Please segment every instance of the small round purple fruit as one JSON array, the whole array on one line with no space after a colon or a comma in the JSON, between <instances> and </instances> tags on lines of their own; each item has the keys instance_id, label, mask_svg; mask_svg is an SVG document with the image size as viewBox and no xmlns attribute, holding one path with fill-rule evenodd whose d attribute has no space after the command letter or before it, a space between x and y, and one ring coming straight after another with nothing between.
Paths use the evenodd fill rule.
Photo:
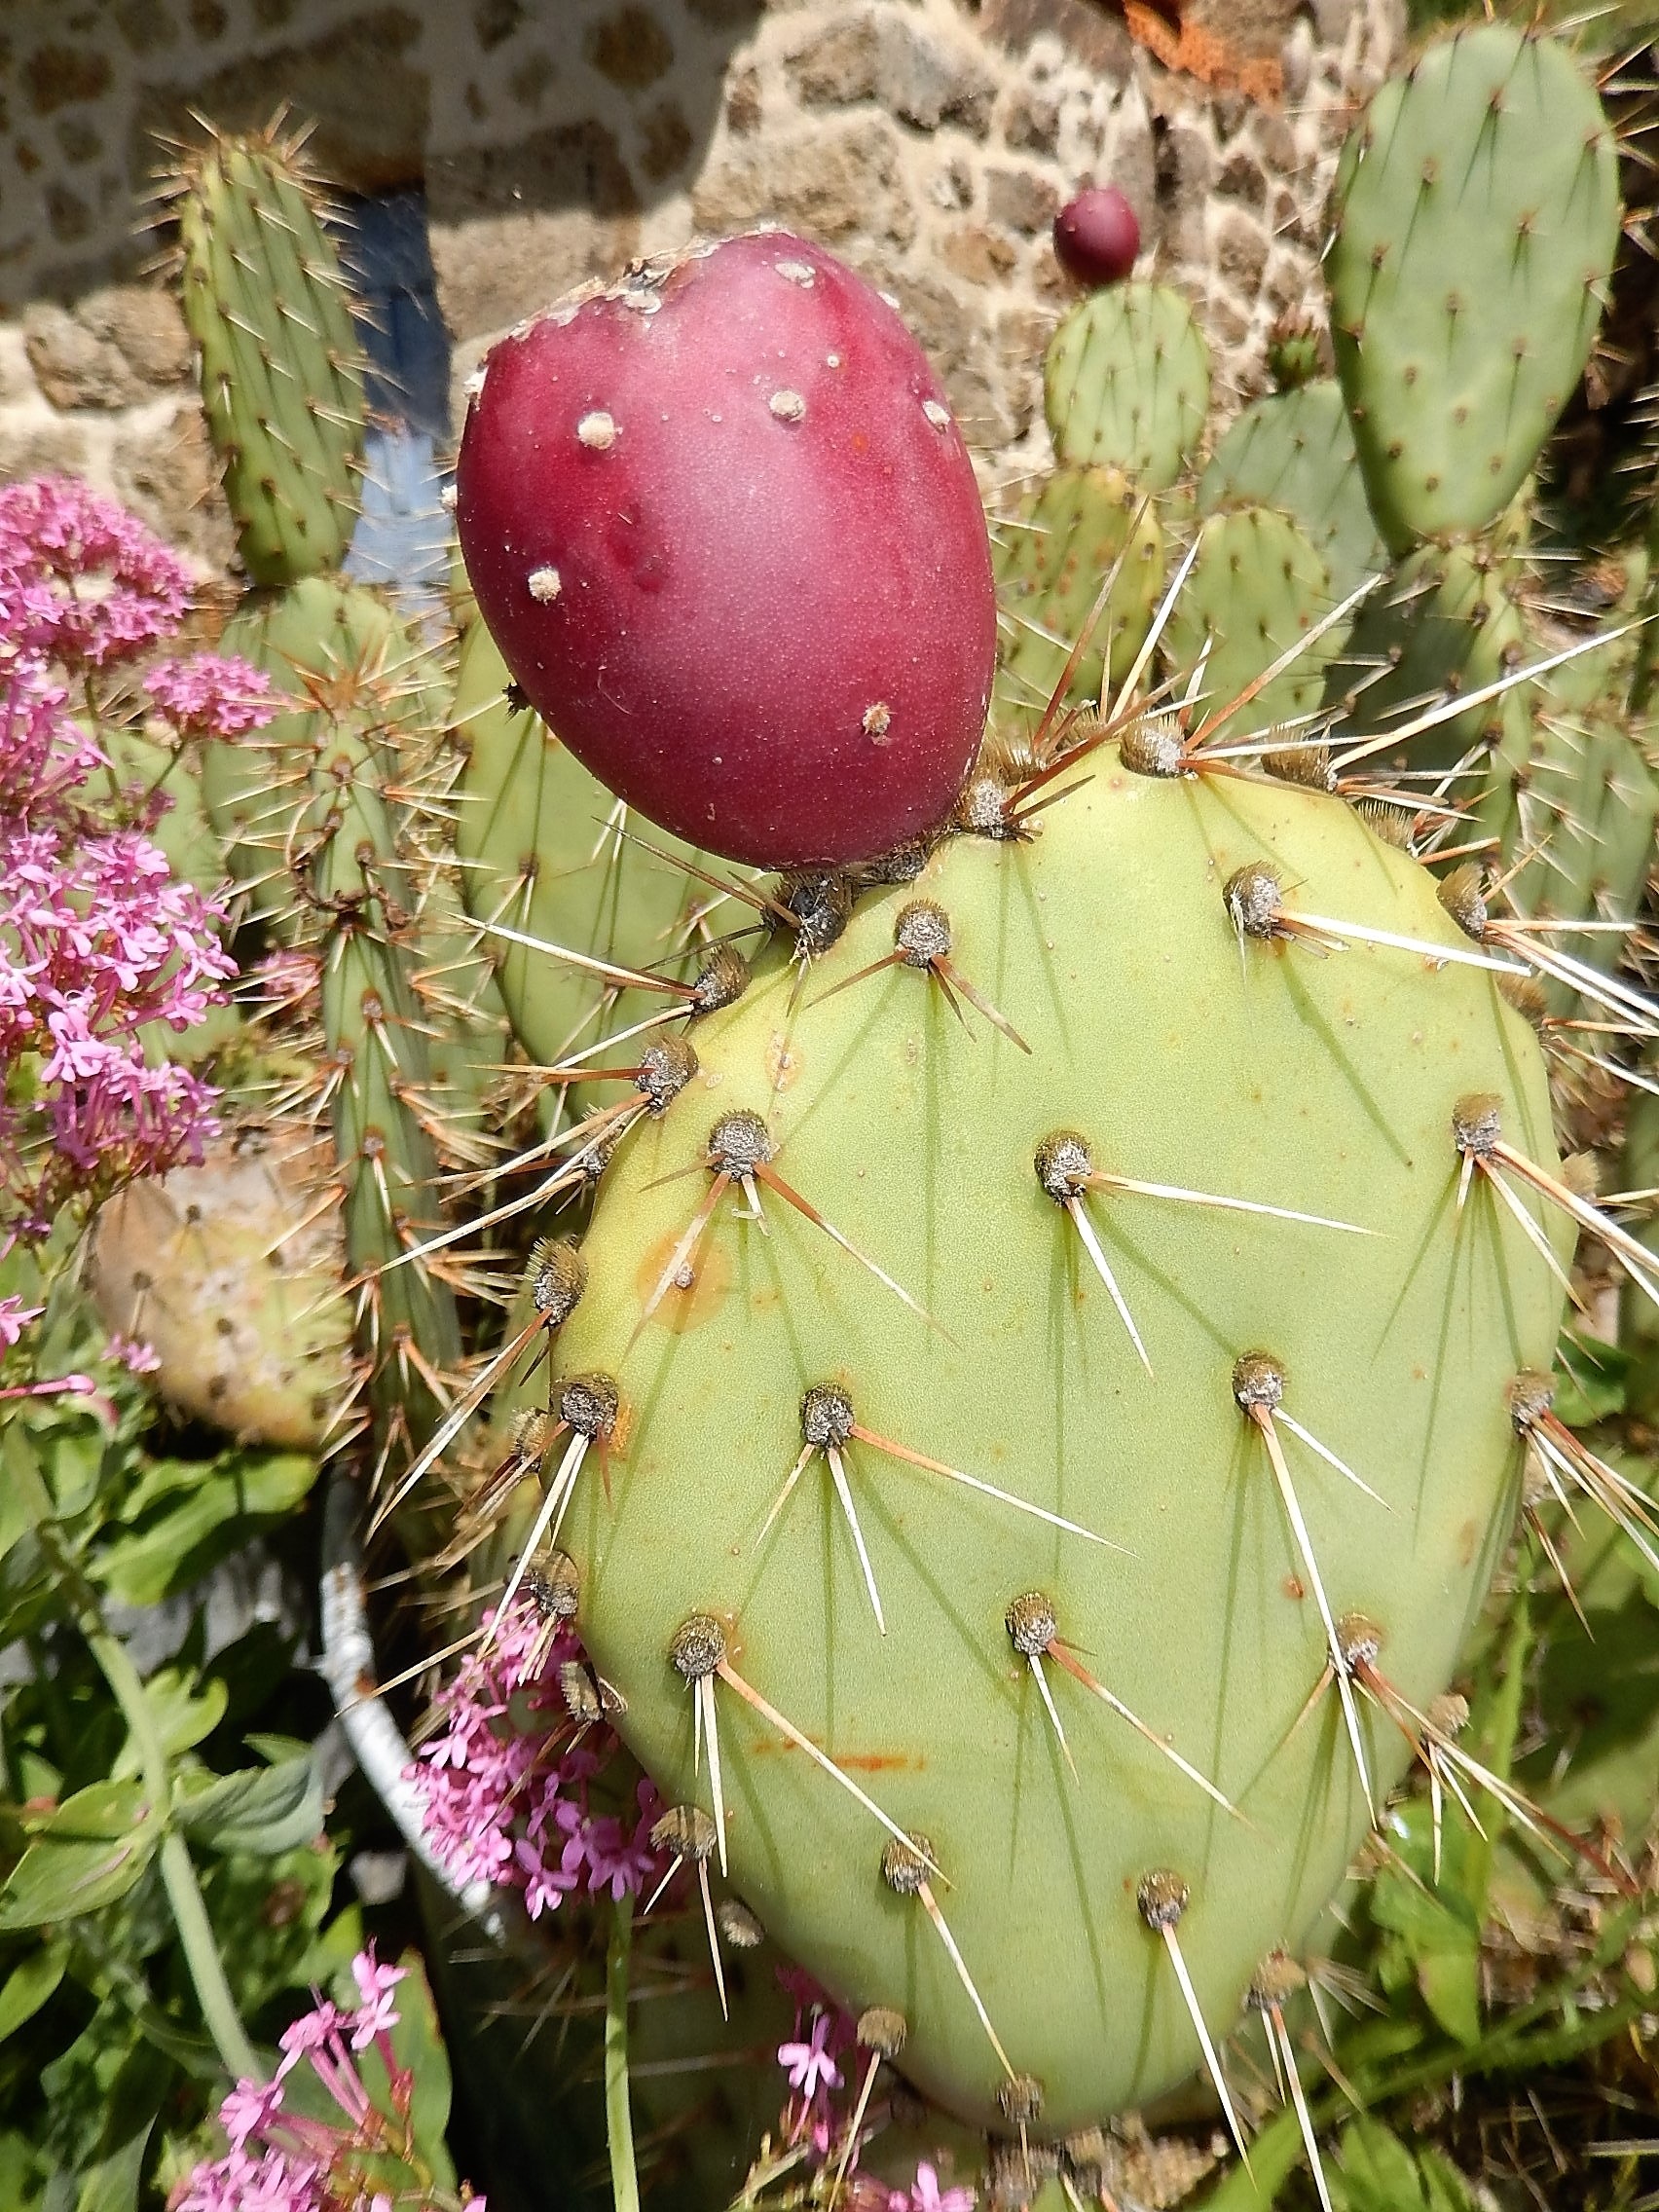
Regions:
<instances>
[{"instance_id":1,"label":"small round purple fruit","mask_svg":"<svg viewBox=\"0 0 1659 2212\"><path fill-rule=\"evenodd\" d=\"M1133 210L1122 192L1113 186L1088 188L1078 195L1063 207L1053 222L1053 247L1062 268L1080 283L1095 288L1119 282L1130 275L1140 249L1140 228Z\"/></svg>"}]
</instances>

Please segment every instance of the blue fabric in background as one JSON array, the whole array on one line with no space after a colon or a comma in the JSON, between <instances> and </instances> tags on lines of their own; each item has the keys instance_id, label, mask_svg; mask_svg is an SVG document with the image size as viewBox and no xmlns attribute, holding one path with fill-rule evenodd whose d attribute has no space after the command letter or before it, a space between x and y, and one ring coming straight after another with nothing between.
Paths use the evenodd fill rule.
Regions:
<instances>
[{"instance_id":1,"label":"blue fabric in background","mask_svg":"<svg viewBox=\"0 0 1659 2212\"><path fill-rule=\"evenodd\" d=\"M440 502L449 444L450 339L439 310L428 241L424 193L417 187L352 201L344 251L365 311L359 331L369 362L368 392L371 421L366 436L362 510L346 562L348 573L396 592L416 609L425 609L446 587L451 523Z\"/></svg>"}]
</instances>

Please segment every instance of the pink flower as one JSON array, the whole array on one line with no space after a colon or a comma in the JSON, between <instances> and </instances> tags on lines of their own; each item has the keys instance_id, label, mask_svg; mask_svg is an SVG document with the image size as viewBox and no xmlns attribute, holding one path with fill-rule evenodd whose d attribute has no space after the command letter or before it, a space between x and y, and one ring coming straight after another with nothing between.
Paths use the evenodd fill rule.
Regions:
<instances>
[{"instance_id":1,"label":"pink flower","mask_svg":"<svg viewBox=\"0 0 1659 2212\"><path fill-rule=\"evenodd\" d=\"M407 1969L381 1965L376 1961L372 1940L366 1950L356 1955L352 1962L352 1972L361 1999L361 2009L356 2012L350 2034L351 2048L361 2052L380 2034L387 2033L398 2023L399 2014L391 1994L396 1985L407 1976Z\"/></svg>"},{"instance_id":2,"label":"pink flower","mask_svg":"<svg viewBox=\"0 0 1659 2212\"><path fill-rule=\"evenodd\" d=\"M235 2150L240 2151L250 2135L262 2132L270 2126L281 2106L284 2092L280 2080L261 2083L243 2078L221 2102L219 2117Z\"/></svg>"},{"instance_id":3,"label":"pink flower","mask_svg":"<svg viewBox=\"0 0 1659 2212\"><path fill-rule=\"evenodd\" d=\"M937 2169L929 2161L918 2162L914 2184L909 2191L894 2191L888 2197L888 2212L974 2212L977 2193L970 2187L958 2187L940 2191Z\"/></svg>"},{"instance_id":4,"label":"pink flower","mask_svg":"<svg viewBox=\"0 0 1659 2212\"><path fill-rule=\"evenodd\" d=\"M18 1296L8 1295L0 1298L0 1350L9 1349L18 1343L26 1325L39 1317L44 1310L43 1307L25 1308Z\"/></svg>"},{"instance_id":5,"label":"pink flower","mask_svg":"<svg viewBox=\"0 0 1659 2212\"><path fill-rule=\"evenodd\" d=\"M487 1614L492 1639L487 1654L471 1653L435 1701L445 1725L424 1744L408 1773L424 1802L424 1830L440 1863L457 1882L483 1880L521 1891L529 1916L537 1920L578 1888L619 1899L655 1883L668 1861L650 1845L649 1831L662 1808L648 1782L636 1787L637 1819L630 1823L591 1805L591 1788L616 1751L609 1729L590 1726L578 1741L548 1723L547 1715L566 1716L557 1682L559 1667L579 1657L579 1645L566 1627L551 1635L534 1604L524 1601L498 1621Z\"/></svg>"},{"instance_id":6,"label":"pink flower","mask_svg":"<svg viewBox=\"0 0 1659 2212\"><path fill-rule=\"evenodd\" d=\"M111 1336L106 1346L106 1356L118 1362L135 1376L157 1372L161 1365L160 1354L152 1345L118 1334Z\"/></svg>"},{"instance_id":7,"label":"pink flower","mask_svg":"<svg viewBox=\"0 0 1659 2212\"><path fill-rule=\"evenodd\" d=\"M820 2084L832 2089L840 2086L841 2075L826 2046L831 2024L829 2015L821 2011L814 2018L808 2042L786 2042L778 2050L778 2062L786 2070L792 2089L810 2102L817 2096Z\"/></svg>"}]
</instances>

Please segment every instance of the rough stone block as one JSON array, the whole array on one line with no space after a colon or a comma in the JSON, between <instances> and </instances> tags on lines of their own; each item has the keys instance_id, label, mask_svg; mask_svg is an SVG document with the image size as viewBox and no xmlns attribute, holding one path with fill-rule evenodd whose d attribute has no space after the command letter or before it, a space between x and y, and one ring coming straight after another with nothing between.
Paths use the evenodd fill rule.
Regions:
<instances>
[{"instance_id":1,"label":"rough stone block","mask_svg":"<svg viewBox=\"0 0 1659 2212\"><path fill-rule=\"evenodd\" d=\"M553 126L505 147L473 149L434 159L426 173L431 247L440 306L454 336L471 338L508 326L588 277L614 276L639 249L638 199L614 134L595 120Z\"/></svg>"},{"instance_id":2,"label":"rough stone block","mask_svg":"<svg viewBox=\"0 0 1659 2212\"><path fill-rule=\"evenodd\" d=\"M1029 170L992 168L986 171L986 204L989 221L1024 236L1033 236L1051 226L1062 203L1059 192L1048 178Z\"/></svg>"},{"instance_id":3,"label":"rough stone block","mask_svg":"<svg viewBox=\"0 0 1659 2212\"><path fill-rule=\"evenodd\" d=\"M787 66L796 95L808 106L836 106L877 99L901 120L929 132L948 121L980 138L987 132L996 85L990 71L970 45L944 41L892 10L884 8L831 23L795 51Z\"/></svg>"},{"instance_id":4,"label":"rough stone block","mask_svg":"<svg viewBox=\"0 0 1659 2212\"><path fill-rule=\"evenodd\" d=\"M830 127L818 124L793 133L769 135L764 143L728 146L692 189L693 217L699 228L721 233L769 216L830 243L863 235L905 245L915 235L916 217L904 184L896 133L884 118L867 117Z\"/></svg>"}]
</instances>

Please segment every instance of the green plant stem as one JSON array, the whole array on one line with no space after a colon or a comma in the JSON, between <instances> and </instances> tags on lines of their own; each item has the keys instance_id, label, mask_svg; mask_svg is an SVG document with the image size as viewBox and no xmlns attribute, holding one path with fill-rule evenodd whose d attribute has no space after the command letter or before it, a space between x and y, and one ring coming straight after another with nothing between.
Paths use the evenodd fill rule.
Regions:
<instances>
[{"instance_id":1,"label":"green plant stem","mask_svg":"<svg viewBox=\"0 0 1659 2212\"><path fill-rule=\"evenodd\" d=\"M604 2050L606 2108L614 2212L639 2212L639 2194L634 2147L628 2074L628 2016L633 1899L627 1895L615 1904L607 1959L607 2003Z\"/></svg>"},{"instance_id":2,"label":"green plant stem","mask_svg":"<svg viewBox=\"0 0 1659 2212\"><path fill-rule=\"evenodd\" d=\"M155 1815L165 1829L159 1857L163 1880L203 2020L225 2069L232 2078L258 2078L262 2072L231 1991L188 1847L171 1825L172 1788L169 1766L142 1680L123 1641L109 1629L96 1592L61 1539L54 1518L50 1494L36 1473L39 1537L52 1557L81 1632L128 1724Z\"/></svg>"}]
</instances>

